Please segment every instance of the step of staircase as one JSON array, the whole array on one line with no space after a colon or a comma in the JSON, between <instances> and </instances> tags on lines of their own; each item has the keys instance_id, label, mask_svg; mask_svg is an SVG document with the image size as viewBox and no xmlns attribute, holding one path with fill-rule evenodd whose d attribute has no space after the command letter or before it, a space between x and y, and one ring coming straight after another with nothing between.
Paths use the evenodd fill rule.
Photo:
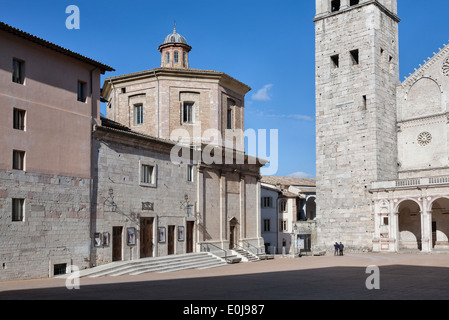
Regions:
<instances>
[{"instance_id":1,"label":"step of staircase","mask_svg":"<svg viewBox=\"0 0 449 320\"><path fill-rule=\"evenodd\" d=\"M161 257L138 259L140 260L114 262L109 264L100 266L93 268L80 271L80 277L94 277L92 278L108 276L135 275L154 272L159 273L170 272L191 269L206 269L224 266L228 265L226 261L210 253L202 252L204 253L195 253L179 255L173 255ZM63 275L67 277L68 275Z\"/></svg>"}]
</instances>

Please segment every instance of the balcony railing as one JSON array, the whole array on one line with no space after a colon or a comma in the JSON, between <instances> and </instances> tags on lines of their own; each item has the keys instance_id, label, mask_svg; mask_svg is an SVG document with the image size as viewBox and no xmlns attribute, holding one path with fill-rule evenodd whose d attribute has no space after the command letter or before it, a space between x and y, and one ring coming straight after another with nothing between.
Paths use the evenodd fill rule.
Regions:
<instances>
[{"instance_id":1,"label":"balcony railing","mask_svg":"<svg viewBox=\"0 0 449 320\"><path fill-rule=\"evenodd\" d=\"M372 183L371 189L380 189L403 188L412 187L427 186L431 186L444 185L449 184L449 176L445 176L441 177L419 178L414 178L404 179L389 181L377 181Z\"/></svg>"}]
</instances>

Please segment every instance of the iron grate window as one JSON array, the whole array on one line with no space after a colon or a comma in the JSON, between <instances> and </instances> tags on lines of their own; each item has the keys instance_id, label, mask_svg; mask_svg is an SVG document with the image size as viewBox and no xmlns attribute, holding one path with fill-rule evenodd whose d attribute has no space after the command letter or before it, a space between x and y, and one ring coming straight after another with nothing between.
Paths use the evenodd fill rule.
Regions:
<instances>
[{"instance_id":1,"label":"iron grate window","mask_svg":"<svg viewBox=\"0 0 449 320\"><path fill-rule=\"evenodd\" d=\"M67 273L67 264L65 263L63 264L55 264L54 267L54 275L62 275Z\"/></svg>"}]
</instances>

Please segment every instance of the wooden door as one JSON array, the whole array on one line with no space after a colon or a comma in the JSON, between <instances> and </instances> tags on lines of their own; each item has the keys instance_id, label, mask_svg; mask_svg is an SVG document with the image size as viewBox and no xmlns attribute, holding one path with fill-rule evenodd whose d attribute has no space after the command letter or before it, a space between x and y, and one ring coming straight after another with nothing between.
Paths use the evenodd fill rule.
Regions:
<instances>
[{"instance_id":1,"label":"wooden door","mask_svg":"<svg viewBox=\"0 0 449 320\"><path fill-rule=\"evenodd\" d=\"M153 224L154 218L141 218L140 223L140 258L145 258L154 256L153 255Z\"/></svg>"},{"instance_id":2,"label":"wooden door","mask_svg":"<svg viewBox=\"0 0 449 320\"><path fill-rule=\"evenodd\" d=\"M122 259L122 233L123 227L113 227L113 232L112 251L112 261L121 261Z\"/></svg>"},{"instance_id":3,"label":"wooden door","mask_svg":"<svg viewBox=\"0 0 449 320\"><path fill-rule=\"evenodd\" d=\"M192 221L187 221L187 225L186 242L186 253L192 253L193 251L193 242L194 234L193 236L194 228L194 222Z\"/></svg>"},{"instance_id":4,"label":"wooden door","mask_svg":"<svg viewBox=\"0 0 449 320\"><path fill-rule=\"evenodd\" d=\"M175 226L169 225L168 228L168 255L173 255L174 253L174 242Z\"/></svg>"}]
</instances>

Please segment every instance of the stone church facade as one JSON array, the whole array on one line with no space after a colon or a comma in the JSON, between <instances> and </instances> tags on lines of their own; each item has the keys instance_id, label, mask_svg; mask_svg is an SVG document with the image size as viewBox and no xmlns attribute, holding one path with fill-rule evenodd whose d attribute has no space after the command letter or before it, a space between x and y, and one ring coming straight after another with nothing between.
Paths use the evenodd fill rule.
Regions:
<instances>
[{"instance_id":1,"label":"stone church facade","mask_svg":"<svg viewBox=\"0 0 449 320\"><path fill-rule=\"evenodd\" d=\"M429 58L402 83L399 79L398 23L397 4L396 0L317 0L316 29L316 106L317 128L317 216L319 243L321 247L329 249L335 241L342 241L347 249L356 251L397 252L403 250L437 251L449 248L449 216L448 89L449 50L447 46Z\"/></svg>"},{"instance_id":2,"label":"stone church facade","mask_svg":"<svg viewBox=\"0 0 449 320\"><path fill-rule=\"evenodd\" d=\"M174 30L159 47L161 54L161 67L140 72L112 77L105 79L102 94L107 104L107 118L103 121L116 129L97 127L95 140L100 149L98 160L99 166L97 220L99 233L113 233L113 229L123 231L122 243L124 258L128 259L203 251L215 251L221 254L223 250L252 247L263 253L264 244L260 228L260 168L267 162L247 156L244 152L243 142L245 94L250 90L248 86L222 72L207 70L192 69L189 65L189 54L192 48L188 45L186 39ZM109 247L98 250L98 263L111 262L114 249ZM134 247L125 242L125 231L129 228L134 228L138 238ZM112 212L103 204L107 201L111 188L116 199L117 211ZM142 181L142 167L151 167L153 181ZM107 132L108 143L103 135ZM144 203L148 203L150 207L146 209ZM129 220L129 213L135 218ZM143 248L150 248L146 253ZM182 159L177 157L182 153Z\"/></svg>"}]
</instances>

